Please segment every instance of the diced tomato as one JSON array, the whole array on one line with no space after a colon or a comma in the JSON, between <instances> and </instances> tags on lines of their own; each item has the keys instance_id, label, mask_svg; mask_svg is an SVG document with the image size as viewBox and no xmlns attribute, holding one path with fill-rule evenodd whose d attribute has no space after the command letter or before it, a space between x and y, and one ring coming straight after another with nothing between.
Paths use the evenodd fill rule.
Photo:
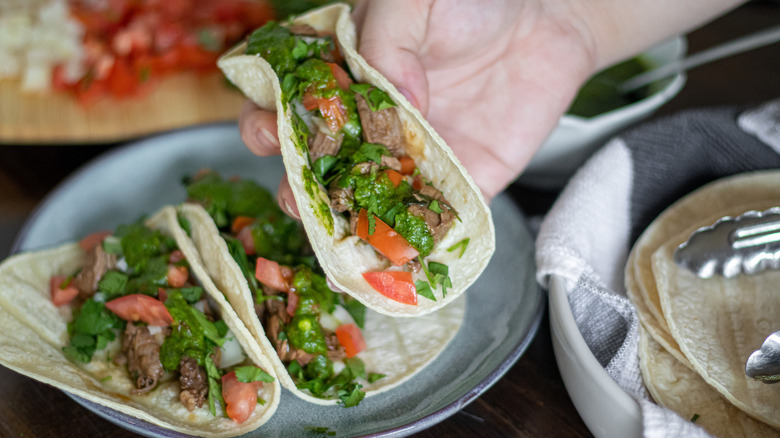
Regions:
<instances>
[{"instance_id":1,"label":"diced tomato","mask_svg":"<svg viewBox=\"0 0 780 438\"><path fill-rule=\"evenodd\" d=\"M338 65L334 63L327 63L338 85L341 89L345 90L349 89L349 87L353 82L346 71Z\"/></svg>"},{"instance_id":2,"label":"diced tomato","mask_svg":"<svg viewBox=\"0 0 780 438\"><path fill-rule=\"evenodd\" d=\"M127 61L117 57L107 79L110 91L113 96L119 98L123 98L133 96L138 89L138 84L139 82L133 70Z\"/></svg>"},{"instance_id":3,"label":"diced tomato","mask_svg":"<svg viewBox=\"0 0 780 438\"><path fill-rule=\"evenodd\" d=\"M247 255L252 255L256 253L256 247L255 249L254 239L252 235L252 227L245 226L236 234L236 238L240 241Z\"/></svg>"},{"instance_id":4,"label":"diced tomato","mask_svg":"<svg viewBox=\"0 0 780 438\"><path fill-rule=\"evenodd\" d=\"M257 381L248 383L240 382L236 376L235 370L222 376L222 395L226 405L225 411L229 418L233 419L236 423L242 423L248 419L254 411L257 404L258 395L258 391L262 386L262 382Z\"/></svg>"},{"instance_id":5,"label":"diced tomato","mask_svg":"<svg viewBox=\"0 0 780 438\"><path fill-rule=\"evenodd\" d=\"M377 291L381 294L395 301L406 304L417 305L417 295L416 288L413 282L411 273L403 271L382 271L380 272L367 272L362 274L365 280Z\"/></svg>"},{"instance_id":6,"label":"diced tomato","mask_svg":"<svg viewBox=\"0 0 780 438\"><path fill-rule=\"evenodd\" d=\"M86 252L92 251L96 245L100 244L104 241L106 237L110 236L113 233L110 231L98 231L87 236L82 239L78 243L82 250Z\"/></svg>"},{"instance_id":7,"label":"diced tomato","mask_svg":"<svg viewBox=\"0 0 780 438\"><path fill-rule=\"evenodd\" d=\"M347 123L346 110L339 96L334 95L329 98L322 98L318 99L318 106L320 111L332 132L337 132Z\"/></svg>"},{"instance_id":8,"label":"diced tomato","mask_svg":"<svg viewBox=\"0 0 780 438\"><path fill-rule=\"evenodd\" d=\"M253 223L254 222L254 218L246 216L237 216L233 221L231 225L231 232L235 234L236 233L245 227Z\"/></svg>"},{"instance_id":9,"label":"diced tomato","mask_svg":"<svg viewBox=\"0 0 780 438\"><path fill-rule=\"evenodd\" d=\"M298 306L299 298L297 292L290 290L288 296L288 303L286 309L287 313L291 316L294 316Z\"/></svg>"},{"instance_id":10,"label":"diced tomato","mask_svg":"<svg viewBox=\"0 0 780 438\"><path fill-rule=\"evenodd\" d=\"M414 190L420 190L424 185L425 184L421 176L419 175L418 175L413 178L412 186Z\"/></svg>"},{"instance_id":11,"label":"diced tomato","mask_svg":"<svg viewBox=\"0 0 780 438\"><path fill-rule=\"evenodd\" d=\"M357 227L357 235L368 242L379 252L390 260L395 266L400 266L405 264L419 255L418 250L411 246L406 239L377 217L375 215L375 228L373 234L369 234L369 223L367 213L365 209L361 209L359 213Z\"/></svg>"},{"instance_id":12,"label":"diced tomato","mask_svg":"<svg viewBox=\"0 0 780 438\"><path fill-rule=\"evenodd\" d=\"M276 290L288 292L290 288L288 280L286 279L280 266L277 262L260 257L257 258L255 277L263 284Z\"/></svg>"},{"instance_id":13,"label":"diced tomato","mask_svg":"<svg viewBox=\"0 0 780 438\"><path fill-rule=\"evenodd\" d=\"M167 290L163 288L158 288L158 300L164 304L168 297L167 293Z\"/></svg>"},{"instance_id":14,"label":"diced tomato","mask_svg":"<svg viewBox=\"0 0 780 438\"><path fill-rule=\"evenodd\" d=\"M69 277L56 275L51 277L50 282L50 293L53 304L58 307L70 303L78 294L78 289L72 280L64 288L63 285Z\"/></svg>"},{"instance_id":15,"label":"diced tomato","mask_svg":"<svg viewBox=\"0 0 780 438\"><path fill-rule=\"evenodd\" d=\"M186 266L180 266L168 265L167 281L170 286L174 288L179 288L185 285L189 277L189 272Z\"/></svg>"},{"instance_id":16,"label":"diced tomato","mask_svg":"<svg viewBox=\"0 0 780 438\"><path fill-rule=\"evenodd\" d=\"M404 180L404 176L400 173L392 169L386 169L384 172L386 173L392 183L393 183L394 187L398 187L399 184Z\"/></svg>"},{"instance_id":17,"label":"diced tomato","mask_svg":"<svg viewBox=\"0 0 780 438\"><path fill-rule=\"evenodd\" d=\"M142 321L154 326L166 326L173 323L173 319L168 310L162 302L150 296L141 294L131 294L110 301L106 303L106 307L121 318L128 321Z\"/></svg>"},{"instance_id":18,"label":"diced tomato","mask_svg":"<svg viewBox=\"0 0 780 438\"><path fill-rule=\"evenodd\" d=\"M401 169L400 173L404 175L409 175L413 174L416 167L414 160L410 157L405 155L398 158L401 164Z\"/></svg>"},{"instance_id":19,"label":"diced tomato","mask_svg":"<svg viewBox=\"0 0 780 438\"><path fill-rule=\"evenodd\" d=\"M310 87L304 93L302 97L302 103L305 109L308 111L318 108L318 98L314 96L313 92Z\"/></svg>"},{"instance_id":20,"label":"diced tomato","mask_svg":"<svg viewBox=\"0 0 780 438\"><path fill-rule=\"evenodd\" d=\"M341 324L336 330L336 334L339 342L344 348L347 357L350 358L355 356L367 347L361 331L354 323Z\"/></svg>"}]
</instances>

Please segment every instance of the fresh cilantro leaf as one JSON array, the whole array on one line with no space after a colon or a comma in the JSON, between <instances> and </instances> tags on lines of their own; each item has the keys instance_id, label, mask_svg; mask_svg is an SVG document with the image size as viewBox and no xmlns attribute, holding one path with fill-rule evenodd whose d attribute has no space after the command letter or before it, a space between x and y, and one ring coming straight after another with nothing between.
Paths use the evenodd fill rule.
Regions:
<instances>
[{"instance_id":1,"label":"fresh cilantro leaf","mask_svg":"<svg viewBox=\"0 0 780 438\"><path fill-rule=\"evenodd\" d=\"M318 180L321 184L326 185L325 175L333 168L338 161L338 157L331 155L324 155L316 160L314 163L313 168L314 173Z\"/></svg>"},{"instance_id":2,"label":"fresh cilantro leaf","mask_svg":"<svg viewBox=\"0 0 780 438\"><path fill-rule=\"evenodd\" d=\"M442 286L442 291L444 296L446 296L447 288L452 286L451 280L448 275L448 266L444 264L432 261L428 263L428 270L432 275L434 284Z\"/></svg>"},{"instance_id":3,"label":"fresh cilantro leaf","mask_svg":"<svg viewBox=\"0 0 780 438\"><path fill-rule=\"evenodd\" d=\"M439 201L434 200L429 204L428 208L436 213L441 214L442 212L442 210L438 202Z\"/></svg>"},{"instance_id":4,"label":"fresh cilantro leaf","mask_svg":"<svg viewBox=\"0 0 780 438\"><path fill-rule=\"evenodd\" d=\"M336 435L336 431L331 431L328 427L308 426L305 429L310 432L318 434L322 434L330 436L334 436Z\"/></svg>"},{"instance_id":5,"label":"fresh cilantro leaf","mask_svg":"<svg viewBox=\"0 0 780 438\"><path fill-rule=\"evenodd\" d=\"M222 396L221 379L221 373L209 355L205 360L205 366L208 378L209 387L208 390L208 398L209 410L213 416L217 416L216 405L219 404L219 406L224 407L225 403Z\"/></svg>"},{"instance_id":6,"label":"fresh cilantro leaf","mask_svg":"<svg viewBox=\"0 0 780 438\"><path fill-rule=\"evenodd\" d=\"M292 51L292 55L296 60L300 60L307 57L310 51L309 47L304 40L300 38L296 38L295 46Z\"/></svg>"},{"instance_id":7,"label":"fresh cilantro leaf","mask_svg":"<svg viewBox=\"0 0 780 438\"><path fill-rule=\"evenodd\" d=\"M369 383L373 383L382 378L386 377L386 374L374 373L373 372L368 374L367 380Z\"/></svg>"},{"instance_id":8,"label":"fresh cilantro leaf","mask_svg":"<svg viewBox=\"0 0 780 438\"><path fill-rule=\"evenodd\" d=\"M107 302L111 299L122 295L128 282L129 278L127 275L119 271L109 270L104 273L98 283L98 290L104 294Z\"/></svg>"},{"instance_id":9,"label":"fresh cilantro leaf","mask_svg":"<svg viewBox=\"0 0 780 438\"><path fill-rule=\"evenodd\" d=\"M347 294L339 294L341 300L341 304L347 311L352 317L359 328L363 329L365 322L366 308L361 302Z\"/></svg>"},{"instance_id":10,"label":"fresh cilantro leaf","mask_svg":"<svg viewBox=\"0 0 780 438\"><path fill-rule=\"evenodd\" d=\"M430 285L427 281L421 280L417 280L415 283L417 294L429 299L436 301L436 299L431 289Z\"/></svg>"},{"instance_id":11,"label":"fresh cilantro leaf","mask_svg":"<svg viewBox=\"0 0 780 438\"><path fill-rule=\"evenodd\" d=\"M198 286L189 287L183 288L178 289L182 294L184 298L188 303L193 304L200 300L203 292L203 288Z\"/></svg>"},{"instance_id":12,"label":"fresh cilantro leaf","mask_svg":"<svg viewBox=\"0 0 780 438\"><path fill-rule=\"evenodd\" d=\"M356 384L349 390L340 390L339 393L340 403L346 408L357 406L363 399L365 396L365 392L361 390L362 385Z\"/></svg>"},{"instance_id":13,"label":"fresh cilantro leaf","mask_svg":"<svg viewBox=\"0 0 780 438\"><path fill-rule=\"evenodd\" d=\"M244 383L248 383L256 381L262 381L260 382L271 383L275 381L274 377L269 374L258 367L254 366L245 366L241 367L237 367L235 370L236 376L239 381Z\"/></svg>"},{"instance_id":14,"label":"fresh cilantro leaf","mask_svg":"<svg viewBox=\"0 0 780 438\"><path fill-rule=\"evenodd\" d=\"M470 239L471 238L465 238L447 249L448 252L452 252L459 249L460 251L458 257L458 259L462 257L469 243Z\"/></svg>"},{"instance_id":15,"label":"fresh cilantro leaf","mask_svg":"<svg viewBox=\"0 0 780 438\"><path fill-rule=\"evenodd\" d=\"M375 112L378 111L396 106L395 102L391 99L387 93L369 84L353 84L349 87L354 92L363 96L370 109Z\"/></svg>"}]
</instances>

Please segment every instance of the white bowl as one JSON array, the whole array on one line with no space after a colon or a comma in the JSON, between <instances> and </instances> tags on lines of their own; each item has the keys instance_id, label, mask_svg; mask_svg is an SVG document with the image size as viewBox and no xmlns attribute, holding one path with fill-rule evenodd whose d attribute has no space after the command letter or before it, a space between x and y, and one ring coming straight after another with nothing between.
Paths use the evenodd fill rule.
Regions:
<instances>
[{"instance_id":1,"label":"white bowl","mask_svg":"<svg viewBox=\"0 0 780 438\"><path fill-rule=\"evenodd\" d=\"M685 73L680 73L655 93L639 101L593 117L588 118L567 114L560 118L558 125L535 155L523 174L518 179L519 183L533 187L557 189L563 187L570 177L586 160L592 153L617 133L635 123L648 117L661 106L673 98L682 88L685 82ZM687 45L685 38L678 36L652 48L641 55L654 66L663 65L685 56Z\"/></svg>"},{"instance_id":2,"label":"white bowl","mask_svg":"<svg viewBox=\"0 0 780 438\"><path fill-rule=\"evenodd\" d=\"M630 396L610 377L591 352L576 324L568 299L566 280L553 274L550 279L549 296L549 309L552 343L556 359L564 385L576 409L592 434L598 438L622 437L627 438L640 438L642 434L641 412L639 404Z\"/></svg>"}]
</instances>

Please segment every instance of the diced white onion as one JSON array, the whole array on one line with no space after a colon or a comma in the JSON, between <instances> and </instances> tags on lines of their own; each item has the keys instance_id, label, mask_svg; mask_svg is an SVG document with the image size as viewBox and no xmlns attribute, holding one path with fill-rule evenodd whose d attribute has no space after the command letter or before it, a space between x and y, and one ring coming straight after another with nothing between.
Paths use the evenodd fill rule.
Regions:
<instances>
[{"instance_id":1,"label":"diced white onion","mask_svg":"<svg viewBox=\"0 0 780 438\"><path fill-rule=\"evenodd\" d=\"M246 357L242 347L233 333L229 330L226 336L227 339L221 348L220 363L220 367L227 368L240 363L244 361Z\"/></svg>"},{"instance_id":2,"label":"diced white onion","mask_svg":"<svg viewBox=\"0 0 780 438\"><path fill-rule=\"evenodd\" d=\"M84 57L82 45L84 31L82 26L70 13L66 0L0 0L0 78L20 78L22 91L44 91L50 89L54 67L60 64L64 66L65 79L72 82L78 80L83 74L82 61Z\"/></svg>"},{"instance_id":3,"label":"diced white onion","mask_svg":"<svg viewBox=\"0 0 780 438\"><path fill-rule=\"evenodd\" d=\"M325 329L333 332L341 325L341 321L331 314L324 312L320 313L320 325Z\"/></svg>"}]
</instances>

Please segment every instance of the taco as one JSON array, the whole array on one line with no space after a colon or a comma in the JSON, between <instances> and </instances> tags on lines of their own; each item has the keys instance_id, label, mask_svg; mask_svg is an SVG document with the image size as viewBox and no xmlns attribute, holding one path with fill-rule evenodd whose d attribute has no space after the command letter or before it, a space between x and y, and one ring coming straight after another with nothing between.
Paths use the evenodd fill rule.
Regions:
<instances>
[{"instance_id":1,"label":"taco","mask_svg":"<svg viewBox=\"0 0 780 438\"><path fill-rule=\"evenodd\" d=\"M282 156L303 223L316 254L331 282L377 312L395 316L421 315L442 307L462 294L481 274L495 250L495 233L490 211L480 191L447 145L408 101L357 53L355 31L348 6L336 4L315 10L282 25L272 22L252 33L246 42L225 53L217 63L228 78L261 108L277 111Z\"/></svg>"},{"instance_id":2,"label":"taco","mask_svg":"<svg viewBox=\"0 0 780 438\"><path fill-rule=\"evenodd\" d=\"M436 358L456 334L463 320L465 296L434 313L413 318L398 319L366 309L359 301L346 294L336 293L330 288L322 270L311 249L301 224L285 215L267 190L252 181L233 178L225 181L215 172L202 172L191 178L185 178L189 202L179 206L179 215L189 223L206 269L270 359L282 384L304 400L319 404L340 404L345 407L355 406L364 398L390 389L409 379Z\"/></svg>"},{"instance_id":3,"label":"taco","mask_svg":"<svg viewBox=\"0 0 780 438\"><path fill-rule=\"evenodd\" d=\"M276 410L281 392L271 364L204 270L193 242L180 226L174 209L168 206L144 223L140 221L118 227L115 233L96 233L79 242L10 257L0 267L0 322L4 335L0 341L0 364L85 399L171 430L199 436L236 436L252 431L267 421Z\"/></svg>"}]
</instances>

